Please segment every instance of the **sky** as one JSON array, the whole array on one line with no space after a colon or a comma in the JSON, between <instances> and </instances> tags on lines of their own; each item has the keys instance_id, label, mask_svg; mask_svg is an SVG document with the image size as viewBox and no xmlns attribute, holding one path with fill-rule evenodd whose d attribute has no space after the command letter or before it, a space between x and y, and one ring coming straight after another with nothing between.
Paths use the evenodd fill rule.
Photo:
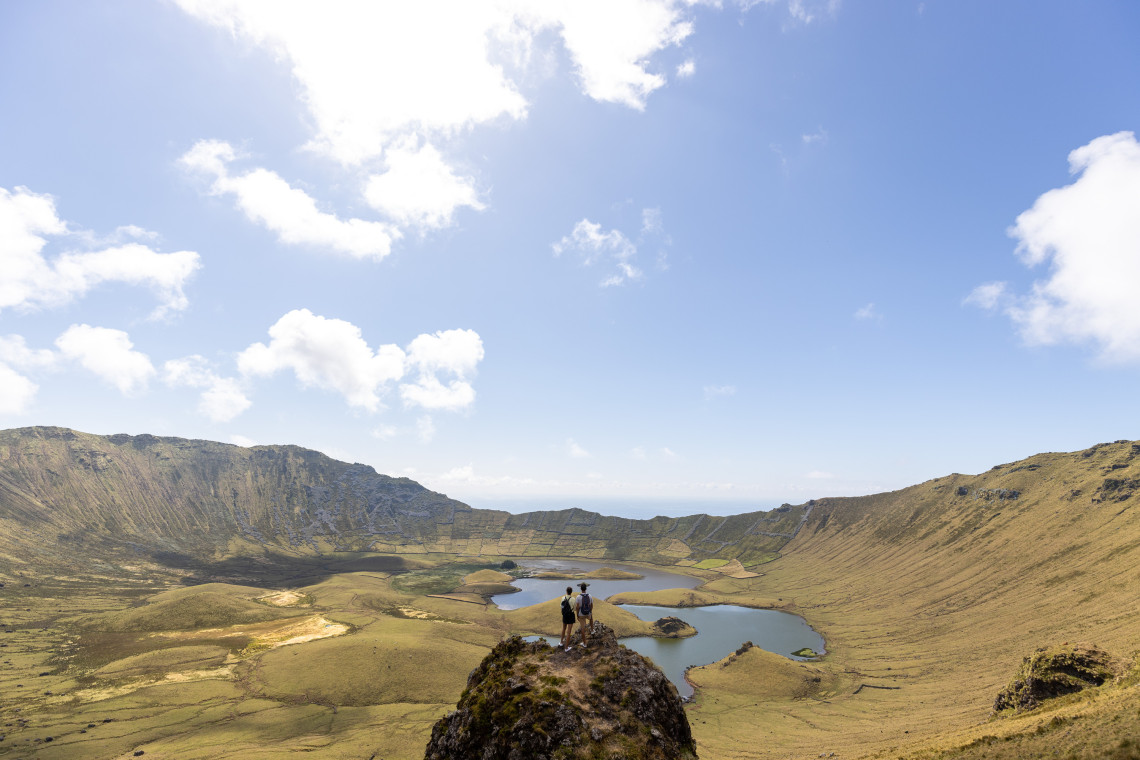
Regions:
<instances>
[{"instance_id":1,"label":"sky","mask_svg":"<svg viewBox=\"0 0 1140 760\"><path fill-rule=\"evenodd\" d=\"M1140 433L1140 5L1133 2L762 0L486 0L298 3L281 0L110 0L98 3L16 0L0 5L0 428L55 424L97 434L148 433L248 445L292 443L408 478L476 506L517 509L586 506L617 514L731 513L820 497L887 491L955 472L975 473L1043 451L1071 451Z\"/></svg>"}]
</instances>

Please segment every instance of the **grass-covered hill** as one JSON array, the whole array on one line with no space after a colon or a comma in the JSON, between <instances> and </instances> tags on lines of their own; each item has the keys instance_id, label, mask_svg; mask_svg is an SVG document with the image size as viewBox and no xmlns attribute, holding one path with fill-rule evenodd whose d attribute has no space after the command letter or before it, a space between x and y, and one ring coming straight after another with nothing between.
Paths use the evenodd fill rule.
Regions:
<instances>
[{"instance_id":1,"label":"grass-covered hill","mask_svg":"<svg viewBox=\"0 0 1140 760\"><path fill-rule=\"evenodd\" d=\"M705 590L777 593L826 636L828 651L824 668L841 681L820 701L801 700L764 707L766 680L747 662L729 664L723 673L736 689L700 702L700 733L708 743L700 754L726 758L752 757L742 748L755 733L753 725L776 722L784 726L778 743L784 754L829 751L897 757L1036 757L1063 745L1072 749L1065 757L1104 757L1122 741L1140 743L1140 690L1110 691L1066 703L1045 714L990 718L996 695L1013 679L1024 657L1064 642L1094 644L1126 662L1140 651L1140 443L1121 441L1071 453L1044 453L973 476L951 475L894 492L863 497L819 499L799 535L785 546L779 560L757 568L763 576L747 581L724 579L705 586ZM756 703L748 721L740 721L740 709Z\"/></svg>"},{"instance_id":2,"label":"grass-covered hill","mask_svg":"<svg viewBox=\"0 0 1140 760\"><path fill-rule=\"evenodd\" d=\"M125 435L97 436L60 428L39 427L0 431L0 562L9 566L74 567L93 560L119 565L148 561L191 567L261 556L315 556L335 553L456 554L614 558L664 563L738 557L750 564L770 557L793 535L811 509L790 507L729 517L692 516L635 521L575 509L514 515L499 511L474 509L405 478L390 478L365 465L339 462L317 452L292 446L242 447L207 441Z\"/></svg>"}]
</instances>

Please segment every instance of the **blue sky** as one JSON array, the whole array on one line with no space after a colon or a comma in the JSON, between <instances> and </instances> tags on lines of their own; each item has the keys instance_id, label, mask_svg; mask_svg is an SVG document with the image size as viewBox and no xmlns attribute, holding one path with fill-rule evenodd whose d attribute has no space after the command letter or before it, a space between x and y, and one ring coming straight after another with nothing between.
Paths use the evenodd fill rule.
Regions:
<instances>
[{"instance_id":1,"label":"blue sky","mask_svg":"<svg viewBox=\"0 0 1140 760\"><path fill-rule=\"evenodd\" d=\"M674 2L663 0L588 2L322 3L132 2L11 2L0 11L0 427L57 424L95 433L140 432L241 443L294 443L405 476L479 506L646 505L645 509L727 511L896 488L952 472L976 472L1041 451L1078 449L1106 440L1138 437L1140 338L1140 75L1140 6L1129 2Z\"/></svg>"}]
</instances>

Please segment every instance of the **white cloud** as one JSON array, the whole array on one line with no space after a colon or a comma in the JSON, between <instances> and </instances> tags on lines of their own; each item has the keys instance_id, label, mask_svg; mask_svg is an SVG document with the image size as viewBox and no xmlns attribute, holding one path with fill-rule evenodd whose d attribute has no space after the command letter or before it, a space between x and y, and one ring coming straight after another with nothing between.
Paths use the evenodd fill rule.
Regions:
<instances>
[{"instance_id":1,"label":"white cloud","mask_svg":"<svg viewBox=\"0 0 1140 760\"><path fill-rule=\"evenodd\" d=\"M492 56L507 42L501 38L516 25L510 3L456 2L411 3L327 2L318 4L280 0L178 0L184 10L202 20L224 28L271 51L289 65L301 88L301 99L313 117L318 133L310 146L345 164L357 164L380 155L390 143L413 133L448 135L501 117L522 118L526 113L526 101Z\"/></svg>"},{"instance_id":2,"label":"white cloud","mask_svg":"<svg viewBox=\"0 0 1140 760\"><path fill-rule=\"evenodd\" d=\"M210 193L217 195L233 195L239 207L248 218L275 233L283 243L321 247L362 258L369 257L380 259L390 254L392 242L400 237L400 231L389 224L355 218L342 219L333 214L321 211L313 198L303 191L292 187L276 173L259 167L243 174L230 175L228 167L238 157L231 145L222 141L201 140L178 160L185 169L213 178Z\"/></svg>"},{"instance_id":3,"label":"white cloud","mask_svg":"<svg viewBox=\"0 0 1140 760\"><path fill-rule=\"evenodd\" d=\"M450 0L428 3L380 3L333 1L318 4L269 0L177 0L185 12L267 49L290 66L318 132L310 146L349 166L380 156L393 144L414 133L429 138L446 138L473 127L503 119L525 119L528 106L516 80L547 31L556 31L573 62L582 90L593 99L644 109L647 97L665 84L665 77L649 70L653 55L682 41L693 32L686 3L673 0L580 0L570 3L536 3L523 0Z\"/></svg>"},{"instance_id":4,"label":"white cloud","mask_svg":"<svg viewBox=\"0 0 1140 760\"><path fill-rule=\"evenodd\" d=\"M828 140L828 134L822 127L813 133L803 134L801 138L804 145L825 144Z\"/></svg>"},{"instance_id":5,"label":"white cloud","mask_svg":"<svg viewBox=\"0 0 1140 760\"><path fill-rule=\"evenodd\" d=\"M464 466L456 467L438 476L440 480L449 481L460 481L465 482L473 480L475 476L473 466L469 464Z\"/></svg>"},{"instance_id":6,"label":"white cloud","mask_svg":"<svg viewBox=\"0 0 1140 760\"><path fill-rule=\"evenodd\" d=\"M29 379L3 363L0 363L0 415L15 415L25 413L29 408L39 387Z\"/></svg>"},{"instance_id":7,"label":"white cloud","mask_svg":"<svg viewBox=\"0 0 1140 760\"><path fill-rule=\"evenodd\" d=\"M237 434L232 434L229 439L233 444L247 448L259 445L253 439Z\"/></svg>"},{"instance_id":8,"label":"white cloud","mask_svg":"<svg viewBox=\"0 0 1140 760\"><path fill-rule=\"evenodd\" d=\"M673 451L667 447L662 447L660 450L662 457L670 460L678 458L678 455Z\"/></svg>"},{"instance_id":9,"label":"white cloud","mask_svg":"<svg viewBox=\"0 0 1140 760\"><path fill-rule=\"evenodd\" d=\"M49 349L30 349L22 335L8 335L0 337L0 361L21 369L34 369L49 368L56 364L58 359L57 355Z\"/></svg>"},{"instance_id":10,"label":"white cloud","mask_svg":"<svg viewBox=\"0 0 1140 760\"><path fill-rule=\"evenodd\" d=\"M882 316L877 310L874 303L871 302L856 310L853 315L855 319L863 321L874 320L881 320Z\"/></svg>"},{"instance_id":11,"label":"white cloud","mask_svg":"<svg viewBox=\"0 0 1140 760\"><path fill-rule=\"evenodd\" d=\"M480 337L475 331L458 329L420 335L408 345L407 356L409 364L416 366L423 373L433 373L439 371L451 372L463 378L474 372L478 364L484 357L484 348Z\"/></svg>"},{"instance_id":12,"label":"white cloud","mask_svg":"<svg viewBox=\"0 0 1140 760\"><path fill-rule=\"evenodd\" d=\"M658 235L663 234L662 214L659 208L646 208L642 210L642 223L641 232L643 237L647 235Z\"/></svg>"},{"instance_id":13,"label":"white cloud","mask_svg":"<svg viewBox=\"0 0 1140 760\"><path fill-rule=\"evenodd\" d=\"M78 241L95 241L94 235L78 232L72 233L56 213L54 201L50 195L34 193L22 186L12 191L0 187L0 272L0 309L14 307L27 309L58 306L79 298L101 283L118 282L149 288L161 302L151 316L158 318L187 307L188 302L183 289L189 279L200 266L198 254L190 251L160 254L139 243L129 243L97 251L65 252L50 261L43 256L48 236L69 236Z\"/></svg>"},{"instance_id":14,"label":"white cloud","mask_svg":"<svg viewBox=\"0 0 1140 760\"><path fill-rule=\"evenodd\" d=\"M441 228L451 225L455 210L464 206L479 210L484 208L474 187L474 180L468 177L459 177L443 159L439 151L429 144L416 148L414 139L391 148L386 154L387 172L369 177L363 194L370 205L402 226L416 226L424 229Z\"/></svg>"},{"instance_id":15,"label":"white cloud","mask_svg":"<svg viewBox=\"0 0 1140 760\"><path fill-rule=\"evenodd\" d=\"M145 389L155 370L149 358L143 353L135 351L127 333L118 330L79 324L71 326L54 341L63 357L73 360L106 382L116 387L126 396Z\"/></svg>"},{"instance_id":16,"label":"white cloud","mask_svg":"<svg viewBox=\"0 0 1140 760\"><path fill-rule=\"evenodd\" d=\"M475 401L475 392L471 384L465 381L455 380L445 385L432 375L422 376L415 384L404 384L400 386L400 395L407 406L419 406L425 409L439 409L455 411L470 407Z\"/></svg>"},{"instance_id":17,"label":"white cloud","mask_svg":"<svg viewBox=\"0 0 1140 760\"><path fill-rule=\"evenodd\" d=\"M833 17L837 14L842 0L789 0L789 12L793 19L804 24L809 24L823 16Z\"/></svg>"},{"instance_id":18,"label":"white cloud","mask_svg":"<svg viewBox=\"0 0 1140 760\"><path fill-rule=\"evenodd\" d=\"M418 373L414 380L400 385L400 395L405 404L426 409L458 411L470 407L475 401L475 391L469 380L485 354L479 334L471 330L451 330L417 336L404 350L394 344L380 345L374 352L363 338L360 328L346 321L317 316L305 308L287 313L269 329L270 344L254 343L238 356L238 366L244 376L268 376L282 370L291 370L304 387L316 387L340 392L349 404L374 412L382 409L381 397L391 383L400 381L411 371ZM439 379L440 372L453 375L446 383Z\"/></svg>"},{"instance_id":19,"label":"white cloud","mask_svg":"<svg viewBox=\"0 0 1140 760\"><path fill-rule=\"evenodd\" d=\"M474 373L478 364L485 357L481 337L474 330L450 330L417 336L407 347L407 363L419 370L419 379L414 383L401 385L400 394L405 404L419 406L428 409L460 410L471 406L475 399L475 391L466 378ZM457 377L445 385L437 377L438 371L453 374Z\"/></svg>"},{"instance_id":20,"label":"white cloud","mask_svg":"<svg viewBox=\"0 0 1140 760\"><path fill-rule=\"evenodd\" d=\"M286 313L269 330L270 344L254 343L238 356L238 367L245 376L268 376L282 370L291 370L303 387L316 387L341 393L350 405L376 412L381 406L378 391L388 383L402 377L405 370L405 353L396 345L382 345L374 352L363 339L361 329L346 321L317 316L305 308Z\"/></svg>"},{"instance_id":21,"label":"white cloud","mask_svg":"<svg viewBox=\"0 0 1140 760\"><path fill-rule=\"evenodd\" d=\"M676 75L680 78L688 78L694 75L695 71L695 60L689 59L676 67Z\"/></svg>"},{"instance_id":22,"label":"white cloud","mask_svg":"<svg viewBox=\"0 0 1140 760\"><path fill-rule=\"evenodd\" d=\"M633 458L640 461L646 461L648 457L644 447L638 446L632 449L630 453Z\"/></svg>"},{"instance_id":23,"label":"white cloud","mask_svg":"<svg viewBox=\"0 0 1140 760\"><path fill-rule=\"evenodd\" d=\"M430 230L450 225L458 208L483 209L473 179L459 171L444 157L448 143L477 126L526 118L529 105L519 87L555 58L558 45L569 55L580 89L592 99L644 110L649 96L667 83L665 75L654 70L654 57L664 49L681 44L693 31L690 0L585 0L539 3L528 0L439 0L429 3L372 3L361 0L333 0L318 4L293 0L175 0L186 13L268 51L290 69L316 132L307 146L353 170L383 164L387 171L369 174L363 190L366 201L390 220L386 223L344 218L319 210L311 197L264 167L231 177L226 169L235 157L227 143L201 142L183 157L182 164L213 177L212 193L233 195L247 217L275 232L283 242L325 246L357 256L385 257L403 229ZM630 263L618 261L619 273L606 278L605 285L619 284L640 274ZM677 67L676 77L691 76L696 65L690 60Z\"/></svg>"},{"instance_id":24,"label":"white cloud","mask_svg":"<svg viewBox=\"0 0 1140 760\"><path fill-rule=\"evenodd\" d=\"M1140 256L1140 145L1131 131L1099 137L1069 154L1070 172L1078 177L1070 185L1045 192L1030 209L1019 215L1009 234L1018 240L1017 255L1029 268L1049 263L1049 278L1035 282L1029 294L1014 298L1005 309L1028 344L1072 343L1097 345L1102 359L1119 362L1140 362ZM985 307L987 294L997 293L995 283L980 286L967 300Z\"/></svg>"},{"instance_id":25,"label":"white cloud","mask_svg":"<svg viewBox=\"0 0 1140 760\"><path fill-rule=\"evenodd\" d=\"M212 371L204 357L194 355L185 358L167 361L164 365L164 379L167 385L173 387L181 386L204 389L201 394L198 410L215 422L226 422L233 419L251 406L251 402L246 396L240 384L236 379L219 376Z\"/></svg>"},{"instance_id":26,"label":"white cloud","mask_svg":"<svg viewBox=\"0 0 1140 760\"><path fill-rule=\"evenodd\" d=\"M703 387L703 392L705 400L711 400L720 397L729 397L735 395L738 389L733 385L722 385L718 386L708 385Z\"/></svg>"},{"instance_id":27,"label":"white cloud","mask_svg":"<svg viewBox=\"0 0 1140 760\"><path fill-rule=\"evenodd\" d=\"M23 336L17 335L0 336L0 414L19 414L27 411L39 387L30 379L16 370L50 369L58 362L58 357L53 351L45 349L29 349Z\"/></svg>"},{"instance_id":28,"label":"white cloud","mask_svg":"<svg viewBox=\"0 0 1140 760\"><path fill-rule=\"evenodd\" d=\"M973 305L988 310L995 309L1009 298L1007 291L1007 282L994 282L984 283L976 287L962 302L966 305Z\"/></svg>"},{"instance_id":29,"label":"white cloud","mask_svg":"<svg viewBox=\"0 0 1140 760\"><path fill-rule=\"evenodd\" d=\"M588 458L592 456L591 454L575 442L573 438L567 438L565 446L566 453L573 458Z\"/></svg>"},{"instance_id":30,"label":"white cloud","mask_svg":"<svg viewBox=\"0 0 1140 760\"><path fill-rule=\"evenodd\" d=\"M606 287L623 284L630 280L640 279L643 272L632 263L638 249L624 234L617 230L603 232L600 224L594 223L586 219L581 219L570 234L551 246L556 256L568 251L576 251L581 254L583 263L588 266L602 260L618 270L601 280L601 286Z\"/></svg>"},{"instance_id":31,"label":"white cloud","mask_svg":"<svg viewBox=\"0 0 1140 760\"><path fill-rule=\"evenodd\" d=\"M578 0L574 2L556 5L557 21L561 22L563 40L575 63L583 91L596 100L623 104L636 109L644 109L649 94L665 85L665 77L647 70L647 61L660 50L679 44L693 32L692 24L684 16L681 3L656 0Z\"/></svg>"},{"instance_id":32,"label":"white cloud","mask_svg":"<svg viewBox=\"0 0 1140 760\"><path fill-rule=\"evenodd\" d=\"M814 470L809 472L808 472L806 477L810 479L820 479L825 480L835 478L834 474L824 471Z\"/></svg>"}]
</instances>

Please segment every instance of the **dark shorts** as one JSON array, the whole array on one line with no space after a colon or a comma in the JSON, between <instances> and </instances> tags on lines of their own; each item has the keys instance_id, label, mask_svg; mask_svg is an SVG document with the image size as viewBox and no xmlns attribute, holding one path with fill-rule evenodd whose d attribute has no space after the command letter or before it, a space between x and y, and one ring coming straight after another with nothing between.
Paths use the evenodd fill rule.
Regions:
<instances>
[{"instance_id":1,"label":"dark shorts","mask_svg":"<svg viewBox=\"0 0 1140 760\"><path fill-rule=\"evenodd\" d=\"M562 621L563 625L571 625L575 623L574 612L568 613L563 613L562 617Z\"/></svg>"}]
</instances>

